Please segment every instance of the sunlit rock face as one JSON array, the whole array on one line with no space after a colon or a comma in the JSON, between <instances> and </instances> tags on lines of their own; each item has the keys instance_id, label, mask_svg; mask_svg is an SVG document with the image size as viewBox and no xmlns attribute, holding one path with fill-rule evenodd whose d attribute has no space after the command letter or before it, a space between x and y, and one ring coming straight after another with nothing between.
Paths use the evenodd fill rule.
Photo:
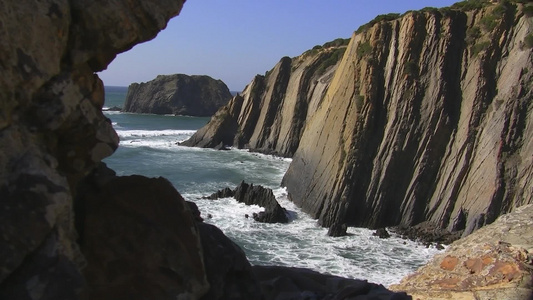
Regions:
<instances>
[{"instance_id":1,"label":"sunlit rock face","mask_svg":"<svg viewBox=\"0 0 533 300\"><path fill-rule=\"evenodd\" d=\"M430 9L419 12L410 12L387 21L378 21L355 33L320 105L306 125L297 150L283 182L292 200L328 227L335 223L376 228L397 225L413 225L426 221L437 227L469 234L483 225L492 223L498 216L533 201L533 130L532 97L533 62L531 46L526 40L531 39L532 23L522 4L502 3L468 11L459 9Z\"/></svg>"},{"instance_id":2,"label":"sunlit rock face","mask_svg":"<svg viewBox=\"0 0 533 300\"><path fill-rule=\"evenodd\" d=\"M0 267L0 299L76 299L83 286L82 270L85 260L76 242L77 234L74 225L73 201L78 181L105 157L111 155L118 145L118 138L110 123L101 112L104 101L103 84L95 73L104 69L118 53L128 50L135 44L151 39L166 26L167 21L181 10L183 1L26 1L6 1L0 3L0 100Z\"/></svg>"},{"instance_id":3,"label":"sunlit rock face","mask_svg":"<svg viewBox=\"0 0 533 300\"><path fill-rule=\"evenodd\" d=\"M182 145L210 148L226 146L249 149L254 151L274 154L286 157L291 157L299 146L300 138L306 123L322 101L333 76L336 67L346 48L347 40L339 39L317 47L297 57L292 58L286 57L282 58L276 66L264 75L258 75L247 85L242 94L236 96L213 116L209 123L189 139Z\"/></svg>"},{"instance_id":4,"label":"sunlit rock face","mask_svg":"<svg viewBox=\"0 0 533 300\"><path fill-rule=\"evenodd\" d=\"M390 287L394 290L406 291L416 299L510 299L530 299L533 294L531 282L533 272L531 271L533 240L533 205L525 205L508 214L501 216L493 223L450 245L445 252L434 257L429 263L403 279L401 283Z\"/></svg>"}]
</instances>

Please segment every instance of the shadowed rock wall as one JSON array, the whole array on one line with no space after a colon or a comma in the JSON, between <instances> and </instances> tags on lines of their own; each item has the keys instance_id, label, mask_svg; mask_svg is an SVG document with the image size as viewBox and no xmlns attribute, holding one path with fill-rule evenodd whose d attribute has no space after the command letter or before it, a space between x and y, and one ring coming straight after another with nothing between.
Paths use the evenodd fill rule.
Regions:
<instances>
[{"instance_id":1,"label":"shadowed rock wall","mask_svg":"<svg viewBox=\"0 0 533 300\"><path fill-rule=\"evenodd\" d=\"M80 271L85 265L85 260L76 243L77 233L74 227L73 201L77 184L101 159L112 154L118 144L118 138L109 121L101 112L104 101L103 84L95 73L104 69L118 53L128 50L134 45L153 38L163 28L171 17L177 15L184 1L87 1L83 0L17 1L6 0L0 3L0 74L0 197L0 299L76 299L84 283Z\"/></svg>"},{"instance_id":2,"label":"shadowed rock wall","mask_svg":"<svg viewBox=\"0 0 533 300\"><path fill-rule=\"evenodd\" d=\"M217 110L228 102L232 96L227 86L220 80L216 80L208 76L204 76L196 75L190 76L182 74L176 74L172 75L159 75L155 79L145 83L134 83L129 86L127 96L125 102L123 111L137 113L169 114L193 116L212 116Z\"/></svg>"}]
</instances>

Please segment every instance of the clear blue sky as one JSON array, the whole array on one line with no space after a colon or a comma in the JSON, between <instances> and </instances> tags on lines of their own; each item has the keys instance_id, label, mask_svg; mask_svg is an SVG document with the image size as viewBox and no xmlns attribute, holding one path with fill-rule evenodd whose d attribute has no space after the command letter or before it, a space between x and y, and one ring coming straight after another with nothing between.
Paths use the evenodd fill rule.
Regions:
<instances>
[{"instance_id":1,"label":"clear blue sky","mask_svg":"<svg viewBox=\"0 0 533 300\"><path fill-rule=\"evenodd\" d=\"M417 10L428 6L437 7L449 6L459 0L335 0L331 1L321 0L187 0L179 16L171 20L166 28L155 39L136 46L129 51L118 55L105 71L98 73L106 85L126 86L134 82L145 82L151 80L160 74L170 74L181 73L191 75L208 75L214 78L223 80L231 90L240 91L251 81L256 74L263 74L270 69L284 56L296 56L313 47L338 38L348 38L359 26L368 22L378 15L393 12L402 13L408 10Z\"/></svg>"}]
</instances>

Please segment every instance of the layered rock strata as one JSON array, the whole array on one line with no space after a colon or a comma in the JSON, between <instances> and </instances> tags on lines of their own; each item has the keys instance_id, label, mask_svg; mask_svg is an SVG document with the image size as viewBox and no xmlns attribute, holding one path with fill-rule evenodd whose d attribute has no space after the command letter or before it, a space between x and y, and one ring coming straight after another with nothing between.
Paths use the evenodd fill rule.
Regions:
<instances>
[{"instance_id":1,"label":"layered rock strata","mask_svg":"<svg viewBox=\"0 0 533 300\"><path fill-rule=\"evenodd\" d=\"M124 106L123 111L137 113L168 114L194 116L204 117L211 116L221 107L228 103L232 96L226 84L220 80L216 80L206 75L195 75L175 74L173 75L159 75L155 79L145 83L133 83L129 86Z\"/></svg>"},{"instance_id":2,"label":"layered rock strata","mask_svg":"<svg viewBox=\"0 0 533 300\"><path fill-rule=\"evenodd\" d=\"M533 205L527 205L519 208L515 211L500 217L493 223L450 245L445 252L434 257L430 262L402 280L400 284L391 286L393 290L407 291L415 299L462 299L466 300L513 299L531 299L533 295L533 232Z\"/></svg>"},{"instance_id":3,"label":"layered rock strata","mask_svg":"<svg viewBox=\"0 0 533 300\"><path fill-rule=\"evenodd\" d=\"M419 12L411 12L392 20L375 22L353 35L350 43L321 104L308 120L297 151L283 180L291 199L325 226L331 226L335 223L376 228L395 225L414 225L425 221L450 231L464 231L465 235L493 221L501 214L533 201L533 121L532 106L533 64L532 45L533 21L524 4L503 2L468 11L457 9L431 9Z\"/></svg>"},{"instance_id":4,"label":"layered rock strata","mask_svg":"<svg viewBox=\"0 0 533 300\"><path fill-rule=\"evenodd\" d=\"M337 43L326 44L322 47L317 47L295 58L283 57L275 67L263 76L257 75L240 95L235 96L229 103L217 112L206 126L201 129L181 145L211 148L221 145L251 149L255 151L275 154L287 157L292 156L298 147L303 129L308 119L320 104L329 85L338 62L342 56L346 47L344 40L340 39Z\"/></svg>"},{"instance_id":5,"label":"layered rock strata","mask_svg":"<svg viewBox=\"0 0 533 300\"><path fill-rule=\"evenodd\" d=\"M103 84L95 73L106 68L116 55L131 48L135 44L152 39L182 7L183 1L88 1L84 0L62 1L17 1L7 0L0 3L0 74L0 219L0 299L77 299L84 284L81 270L86 263L77 243L77 233L74 226L73 201L77 184L101 159L112 154L118 145L118 138L109 121L101 112L104 101Z\"/></svg>"}]
</instances>

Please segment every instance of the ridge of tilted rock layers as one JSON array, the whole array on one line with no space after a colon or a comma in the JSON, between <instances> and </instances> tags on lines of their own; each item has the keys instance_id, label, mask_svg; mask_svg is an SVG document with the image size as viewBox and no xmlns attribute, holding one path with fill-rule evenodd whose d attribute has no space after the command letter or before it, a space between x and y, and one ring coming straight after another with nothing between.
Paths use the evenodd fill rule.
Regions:
<instances>
[{"instance_id":1,"label":"ridge of tilted rock layers","mask_svg":"<svg viewBox=\"0 0 533 300\"><path fill-rule=\"evenodd\" d=\"M522 205L532 202L533 155L532 92L532 20L524 5L505 2L467 11L464 7L430 9L377 19L354 33L341 61L333 64L325 72L318 66L329 52L308 52L296 58L284 58L265 76L256 76L243 92L216 113L209 123L184 144L189 146L212 147L229 145L294 158L282 184L287 187L291 199L327 227L336 223L352 226L378 227L398 225L408 226L426 222L430 225L467 234Z\"/></svg>"},{"instance_id":2,"label":"ridge of tilted rock layers","mask_svg":"<svg viewBox=\"0 0 533 300\"><path fill-rule=\"evenodd\" d=\"M241 94L236 96L213 116L209 123L189 139L182 145L210 148L218 146L231 146L288 157L292 156L298 147L301 135L306 121L315 110L323 98L337 65L347 45L339 45L327 47L327 42L324 47L310 51L294 58L285 57L271 70L265 76L257 75Z\"/></svg>"},{"instance_id":3,"label":"ridge of tilted rock layers","mask_svg":"<svg viewBox=\"0 0 533 300\"><path fill-rule=\"evenodd\" d=\"M462 230L467 234L519 206L533 202L533 173L532 52L527 40L531 38L533 19L523 14L523 5L492 5L469 13L455 10L408 13L399 19L378 23L363 32L354 34L321 105L308 122L290 167L283 180L292 200L326 226L336 223L346 223L352 226L378 227L397 225L412 225L427 221L431 224L453 231Z\"/></svg>"}]
</instances>

